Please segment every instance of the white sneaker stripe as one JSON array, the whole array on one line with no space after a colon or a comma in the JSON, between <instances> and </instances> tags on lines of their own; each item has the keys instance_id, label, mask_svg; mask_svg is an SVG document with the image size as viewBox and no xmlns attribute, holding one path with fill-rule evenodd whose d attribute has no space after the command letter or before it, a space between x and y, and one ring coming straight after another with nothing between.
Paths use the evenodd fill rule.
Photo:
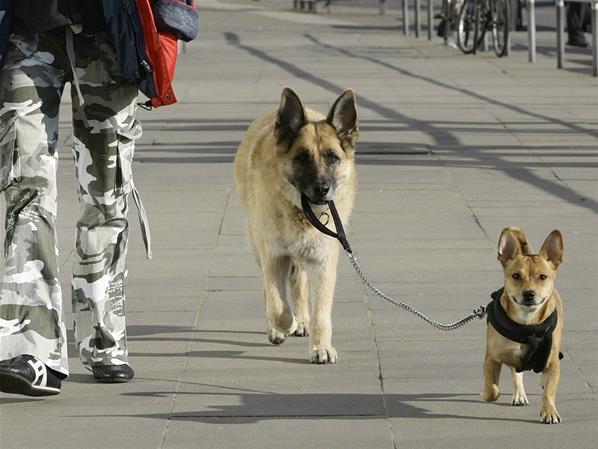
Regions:
<instances>
[{"instance_id":1,"label":"white sneaker stripe","mask_svg":"<svg viewBox=\"0 0 598 449\"><path fill-rule=\"evenodd\" d=\"M28 360L28 364L34 369L36 376L32 383L32 385L40 387L46 387L47 381L47 372L45 364L38 360Z\"/></svg>"}]
</instances>

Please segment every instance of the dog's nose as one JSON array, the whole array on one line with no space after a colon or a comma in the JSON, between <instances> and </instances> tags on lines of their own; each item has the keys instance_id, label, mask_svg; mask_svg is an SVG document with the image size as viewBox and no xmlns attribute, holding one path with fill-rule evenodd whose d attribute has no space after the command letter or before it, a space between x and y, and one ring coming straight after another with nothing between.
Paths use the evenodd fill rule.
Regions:
<instances>
[{"instance_id":1,"label":"dog's nose","mask_svg":"<svg viewBox=\"0 0 598 449\"><path fill-rule=\"evenodd\" d=\"M326 196L329 192L331 188L331 184L327 181L322 181L324 182L317 183L314 189L316 194L321 197L322 197Z\"/></svg>"},{"instance_id":2,"label":"dog's nose","mask_svg":"<svg viewBox=\"0 0 598 449\"><path fill-rule=\"evenodd\" d=\"M527 290L522 293L524 300L530 302L534 300L535 296L535 292L532 290Z\"/></svg>"}]
</instances>

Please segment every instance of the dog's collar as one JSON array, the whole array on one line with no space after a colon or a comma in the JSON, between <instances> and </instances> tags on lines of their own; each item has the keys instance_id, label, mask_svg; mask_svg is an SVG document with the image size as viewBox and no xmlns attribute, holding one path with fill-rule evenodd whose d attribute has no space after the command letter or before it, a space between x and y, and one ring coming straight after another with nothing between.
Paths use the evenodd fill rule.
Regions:
<instances>
[{"instance_id":1,"label":"dog's collar","mask_svg":"<svg viewBox=\"0 0 598 449\"><path fill-rule=\"evenodd\" d=\"M487 321L492 324L493 328L504 337L510 340L520 343L528 345L528 350L524 357L521 366L516 368L517 372L532 370L539 373L545 369L552 346L552 335L558 321L558 314L556 308L547 319L536 325L522 325L510 319L504 310L500 302L504 289L502 288L490 294L493 299L487 306ZM559 358L564 357L559 352Z\"/></svg>"}]
</instances>

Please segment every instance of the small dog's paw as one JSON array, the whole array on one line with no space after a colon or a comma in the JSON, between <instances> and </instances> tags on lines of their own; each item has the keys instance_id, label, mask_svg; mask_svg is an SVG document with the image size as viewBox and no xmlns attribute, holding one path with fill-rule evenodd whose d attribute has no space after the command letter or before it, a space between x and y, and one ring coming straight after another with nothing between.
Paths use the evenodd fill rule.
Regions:
<instances>
[{"instance_id":1,"label":"small dog's paw","mask_svg":"<svg viewBox=\"0 0 598 449\"><path fill-rule=\"evenodd\" d=\"M297 327L296 329L291 335L295 336L300 337L308 336L309 334L307 327L301 320L297 319Z\"/></svg>"},{"instance_id":2,"label":"small dog's paw","mask_svg":"<svg viewBox=\"0 0 598 449\"><path fill-rule=\"evenodd\" d=\"M513 406L525 406L529 404L529 402L525 392L517 392L513 394L512 403Z\"/></svg>"},{"instance_id":3,"label":"small dog's paw","mask_svg":"<svg viewBox=\"0 0 598 449\"><path fill-rule=\"evenodd\" d=\"M328 347L326 348L321 348L313 350L310 358L310 362L314 364L336 364L338 361L338 355L336 350L332 347Z\"/></svg>"},{"instance_id":4,"label":"small dog's paw","mask_svg":"<svg viewBox=\"0 0 598 449\"><path fill-rule=\"evenodd\" d=\"M286 340L286 335L283 333L275 329L269 329L267 333L268 338L269 342L273 345L279 345L285 342Z\"/></svg>"},{"instance_id":5,"label":"small dog's paw","mask_svg":"<svg viewBox=\"0 0 598 449\"><path fill-rule=\"evenodd\" d=\"M554 406L544 406L541 411L541 422L548 424L555 424L561 422L561 418L558 412Z\"/></svg>"},{"instance_id":6,"label":"small dog's paw","mask_svg":"<svg viewBox=\"0 0 598 449\"><path fill-rule=\"evenodd\" d=\"M480 394L481 399L487 402L491 402L495 401L499 398L500 394L500 392L497 386L493 385L491 388L487 389L483 389L481 393Z\"/></svg>"}]
</instances>

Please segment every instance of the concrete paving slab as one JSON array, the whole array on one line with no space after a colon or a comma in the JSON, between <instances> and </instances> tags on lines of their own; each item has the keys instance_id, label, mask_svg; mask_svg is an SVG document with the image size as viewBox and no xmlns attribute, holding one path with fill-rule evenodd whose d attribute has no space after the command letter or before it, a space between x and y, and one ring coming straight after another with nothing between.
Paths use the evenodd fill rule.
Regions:
<instances>
[{"instance_id":1,"label":"concrete paving slab","mask_svg":"<svg viewBox=\"0 0 598 449\"><path fill-rule=\"evenodd\" d=\"M80 448L95 440L111 446L126 444L132 448L321 448L503 448L513 446L594 448L597 436L597 328L592 298L596 298L598 185L596 148L598 133L596 79L589 76L589 52L569 55L571 70L555 70L554 32L538 32L538 63L527 64L525 33L513 33L513 55L498 60L491 52L468 57L443 45L442 41L402 36L400 14L379 15L376 9L334 4L331 15L312 15L290 12L290 1L203 2L201 38L187 45L180 57L176 81L179 105L139 113L145 132L136 149L135 178L150 218L155 256L146 262L134 209L131 216L127 315L130 355L137 378L127 385L97 385L77 360L72 343L69 348L72 373L58 397L38 400L8 395L0 396L0 445L2 449ZM453 333L442 333L364 291L345 257L341 257L333 319L334 343L341 356L338 366L314 366L307 363L308 338L290 338L279 348L267 344L260 275L244 233L244 215L234 189L231 161L248 124L261 113L277 109L281 88L293 85L307 104L325 112L344 87L356 88L361 125L357 156L360 188L348 236L363 266L378 287L442 321L454 321L489 300L489 293L500 286L502 274L495 255L499 231L512 224L525 228L536 249L550 230L560 228L565 236L566 257L557 284L566 304L563 373L557 400L564 422L558 426L539 425L540 390L536 375L525 374L531 405L512 408L507 370L503 370L503 396L493 405L479 400L486 323L477 321ZM63 288L67 305L75 222L78 215L70 150L68 93L61 114L59 232Z\"/></svg>"}]
</instances>

